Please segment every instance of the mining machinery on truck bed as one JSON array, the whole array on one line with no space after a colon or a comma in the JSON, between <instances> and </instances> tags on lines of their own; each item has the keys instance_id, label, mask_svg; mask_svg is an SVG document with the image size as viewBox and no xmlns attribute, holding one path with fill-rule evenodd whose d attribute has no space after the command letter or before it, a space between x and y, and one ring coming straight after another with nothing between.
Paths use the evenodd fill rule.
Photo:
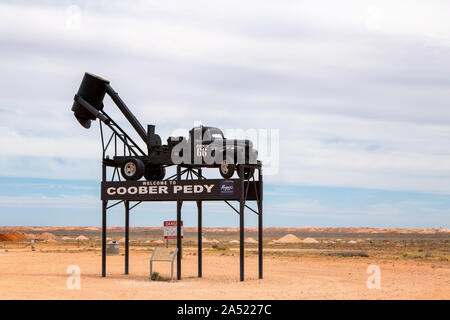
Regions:
<instances>
[{"instance_id":1,"label":"mining machinery on truck bed","mask_svg":"<svg viewBox=\"0 0 450 320\"><path fill-rule=\"evenodd\" d=\"M78 91L74 98L72 109L77 120L85 128L90 128L91 122L98 119L110 128L122 141L128 148L128 153L121 156L115 156L104 160L108 166L119 168L123 177L127 180L138 180L143 177L147 180L164 180L166 168L175 165L181 165L196 167L218 168L222 177L228 179L232 177L236 170L239 174L238 166L244 164L257 164L258 151L253 148L253 144L250 140L226 139L220 129L213 127L201 126L190 129L188 138L180 137L169 137L166 144L162 144L161 137L155 133L155 125L148 125L146 131L137 119L112 87L109 81L101 77L86 72ZM146 152L104 111L103 101L105 94L109 96L134 129L146 146ZM244 167L244 179L249 179L253 174L254 169Z\"/></svg>"}]
</instances>

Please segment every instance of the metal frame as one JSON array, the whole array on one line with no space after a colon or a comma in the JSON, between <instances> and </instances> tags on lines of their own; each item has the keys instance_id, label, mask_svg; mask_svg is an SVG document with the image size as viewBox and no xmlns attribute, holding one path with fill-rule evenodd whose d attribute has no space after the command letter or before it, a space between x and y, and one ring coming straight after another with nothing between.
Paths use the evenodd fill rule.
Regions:
<instances>
[{"instance_id":1,"label":"metal frame","mask_svg":"<svg viewBox=\"0 0 450 320\"><path fill-rule=\"evenodd\" d=\"M153 261L153 257L158 248L155 248L153 251L152 255L150 259L150 280L152 280L153 269L152 266ZM171 265L171 279L173 282L173 263L175 259L176 255L177 257L178 248L176 248L173 256L171 260L170 259ZM157 261L166 261L166 260L154 260Z\"/></svg>"},{"instance_id":2,"label":"metal frame","mask_svg":"<svg viewBox=\"0 0 450 320\"><path fill-rule=\"evenodd\" d=\"M258 254L259 278L263 279L263 178L262 165L259 161L258 164L244 164L239 166L240 174L240 178L244 176L244 168L249 168L254 169L254 174L247 184L243 178L235 179L240 185L240 195L238 200L236 200L239 204L239 209L235 208L226 197L221 198L219 197L211 200L218 201L223 201L235 211L239 216L240 262L240 281L244 281L244 263L245 251L244 238L245 234L244 225L244 220L245 208L258 215ZM100 129L102 145L102 182L121 182L125 184L127 182L121 180L119 169L116 167L107 154L110 150L116 157L120 153L137 155L139 152L145 155L129 136L112 121L107 125L113 132L105 144L102 122L100 122ZM143 202L151 202L151 199L145 200L128 200L122 199L108 206L108 200L102 200L102 277L106 277L106 242L107 220L107 210L123 202L125 209L125 274L129 274L129 219L130 211ZM182 206L184 201L195 201L197 205L198 217L198 277L202 277L202 217L203 213L202 206L203 201L210 201L201 198L190 200L181 200L177 198L163 201L176 201L177 205L177 279L181 280L181 268L182 246L180 234L181 234L181 226ZM202 166L196 166L178 165L175 174L163 180L167 181L180 180L196 181L200 180L209 181L202 174ZM246 203L249 201L256 201L257 209L252 208ZM113 172L109 179L107 175L107 167L113 167ZM256 195L256 199L249 200L249 191ZM255 190L249 190L252 184ZM122 143L123 149L118 143ZM258 173L256 176L256 169Z\"/></svg>"}]
</instances>

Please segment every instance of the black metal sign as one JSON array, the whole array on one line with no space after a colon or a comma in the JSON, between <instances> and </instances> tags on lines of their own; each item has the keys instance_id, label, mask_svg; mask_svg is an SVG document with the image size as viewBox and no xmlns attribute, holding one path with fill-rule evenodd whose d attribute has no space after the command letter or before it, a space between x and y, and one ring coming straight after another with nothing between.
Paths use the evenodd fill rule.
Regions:
<instances>
[{"instance_id":1,"label":"black metal sign","mask_svg":"<svg viewBox=\"0 0 450 320\"><path fill-rule=\"evenodd\" d=\"M226 180L218 179L204 179L202 180L177 180L145 181L102 182L101 199L106 200L152 201L168 201L185 200L189 201L208 200L216 201L231 200L240 200L241 196L241 180L237 179ZM247 200L257 200L257 190L259 190L258 182L250 181L246 181L243 188L248 189Z\"/></svg>"}]
</instances>

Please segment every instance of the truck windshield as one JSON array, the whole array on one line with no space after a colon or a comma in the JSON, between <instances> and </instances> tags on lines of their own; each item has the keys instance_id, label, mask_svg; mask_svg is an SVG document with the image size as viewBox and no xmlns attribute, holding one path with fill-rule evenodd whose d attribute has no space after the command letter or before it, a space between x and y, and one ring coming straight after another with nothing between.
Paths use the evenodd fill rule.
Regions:
<instances>
[{"instance_id":1,"label":"truck windshield","mask_svg":"<svg viewBox=\"0 0 450 320\"><path fill-rule=\"evenodd\" d=\"M224 139L224 137L222 131L219 129L211 127L204 131L203 139L206 141L212 141L216 139Z\"/></svg>"},{"instance_id":2,"label":"truck windshield","mask_svg":"<svg viewBox=\"0 0 450 320\"><path fill-rule=\"evenodd\" d=\"M220 134L216 133L218 134L213 134L212 137L214 139L224 139L223 134Z\"/></svg>"}]
</instances>

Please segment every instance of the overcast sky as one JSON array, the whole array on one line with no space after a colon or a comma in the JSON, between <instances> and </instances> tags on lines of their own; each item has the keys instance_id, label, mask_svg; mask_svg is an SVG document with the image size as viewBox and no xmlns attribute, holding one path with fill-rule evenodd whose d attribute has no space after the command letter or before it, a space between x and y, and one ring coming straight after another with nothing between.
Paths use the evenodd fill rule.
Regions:
<instances>
[{"instance_id":1,"label":"overcast sky","mask_svg":"<svg viewBox=\"0 0 450 320\"><path fill-rule=\"evenodd\" d=\"M276 225L448 227L450 220L450 124L450 3L446 1L232 1L4 1L0 2L0 219L0 224L54 224L56 215L58 224L96 225L100 218L97 181L100 177L100 146L98 122L86 131L74 120L70 107L84 72L89 71L107 78L143 124L153 123L164 140L177 129L189 129L196 121L226 129L256 129L279 130L280 144L279 171L266 177L268 188L266 222ZM217 213L208 224L215 225L234 224L231 211L224 220ZM158 218L140 218L140 225L160 225L168 206ZM120 117L108 100L105 108L115 116Z\"/></svg>"}]
</instances>

